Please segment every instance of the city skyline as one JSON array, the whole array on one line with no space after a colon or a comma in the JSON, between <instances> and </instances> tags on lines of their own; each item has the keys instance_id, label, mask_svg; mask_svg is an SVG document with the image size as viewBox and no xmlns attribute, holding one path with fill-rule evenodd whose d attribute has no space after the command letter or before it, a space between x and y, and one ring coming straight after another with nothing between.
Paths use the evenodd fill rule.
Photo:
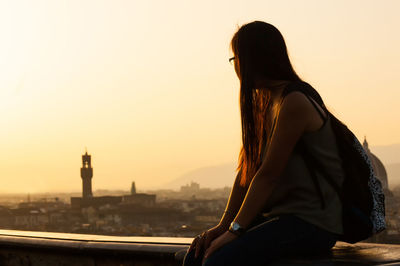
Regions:
<instances>
[{"instance_id":1,"label":"city skyline","mask_svg":"<svg viewBox=\"0 0 400 266\"><path fill-rule=\"evenodd\" d=\"M175 190L176 190L193 182L200 184L203 188L210 189L219 189L229 187L231 187L234 179L236 166L234 162L222 164L200 167L189 171L163 184L144 187L140 185L139 191ZM92 191L93 183L92 185L93 169L91 163L92 154L89 153L85 146L85 153L81 155L82 159L81 166L80 180L81 182L80 187L76 187L72 189L66 189L47 191L39 191L35 194L43 194L47 193L51 194L58 193L82 193L81 189L83 188L84 194L91 196L99 193L102 194L107 191L112 192L130 191L126 184L121 184L117 187L101 187L96 184L97 178L95 177L93 181L95 189L93 189L94 193ZM373 153L380 161L393 162L390 164L383 163L386 169L388 182L390 189L400 189L400 163L396 163L396 158L393 157L393 150L388 150L386 146L382 146L380 147L371 147ZM32 191L28 190L26 191L4 192L0 192L0 195L14 194L17 195L26 194L30 195ZM132 179L130 185L135 184L136 180ZM85 171L89 171L87 175Z\"/></svg>"},{"instance_id":2,"label":"city skyline","mask_svg":"<svg viewBox=\"0 0 400 266\"><path fill-rule=\"evenodd\" d=\"M236 162L240 146L240 117L238 105L239 84L232 66L227 62L230 56L229 41L239 25L255 20L263 20L275 24L285 37L291 59L299 75L318 90L330 109L352 129L361 141L366 134L372 148L400 143L400 131L399 120L400 78L397 74L400 60L399 1L346 1L324 2L315 0L303 1L158 1L57 1L40 0L34 1L1 1L0 6L0 30L3 40L0 46L0 122L4 128L0 131L0 175L3 181L0 192L16 192L31 193L62 190L71 191L80 188L79 155L85 145L94 156L95 177L94 190L127 188L134 179L140 187L147 188L159 186L197 168Z\"/></svg>"}]
</instances>

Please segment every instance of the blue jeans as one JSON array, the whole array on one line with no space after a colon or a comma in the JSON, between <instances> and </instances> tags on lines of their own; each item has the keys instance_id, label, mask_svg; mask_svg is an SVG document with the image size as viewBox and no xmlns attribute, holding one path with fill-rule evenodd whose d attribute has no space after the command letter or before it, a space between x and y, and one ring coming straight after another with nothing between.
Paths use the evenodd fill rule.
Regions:
<instances>
[{"instance_id":1,"label":"blue jeans","mask_svg":"<svg viewBox=\"0 0 400 266\"><path fill-rule=\"evenodd\" d=\"M227 265L231 266L236 265L266 265L270 262L281 257L293 255L306 254L313 254L327 252L334 246L337 240L336 235L320 228L301 219L294 215L286 214L264 220L251 228L241 236L216 251L204 262L203 266ZM185 255L183 266L200 266L202 261L203 254L197 258L194 258L194 250Z\"/></svg>"}]
</instances>

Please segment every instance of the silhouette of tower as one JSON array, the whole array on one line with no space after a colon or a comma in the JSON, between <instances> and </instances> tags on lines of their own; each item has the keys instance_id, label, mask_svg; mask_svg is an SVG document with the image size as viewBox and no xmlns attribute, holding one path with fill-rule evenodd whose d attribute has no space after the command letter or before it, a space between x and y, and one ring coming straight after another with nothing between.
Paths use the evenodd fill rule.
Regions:
<instances>
[{"instance_id":1,"label":"silhouette of tower","mask_svg":"<svg viewBox=\"0 0 400 266\"><path fill-rule=\"evenodd\" d=\"M93 169L91 165L91 155L88 155L87 150L86 152L82 157L82 162L81 175L83 188L82 193L82 197L84 198L88 198L93 196L92 193L92 187L91 180L93 176Z\"/></svg>"},{"instance_id":2,"label":"silhouette of tower","mask_svg":"<svg viewBox=\"0 0 400 266\"><path fill-rule=\"evenodd\" d=\"M136 194L136 188L135 183L133 180L131 187L131 195Z\"/></svg>"},{"instance_id":3,"label":"silhouette of tower","mask_svg":"<svg viewBox=\"0 0 400 266\"><path fill-rule=\"evenodd\" d=\"M364 136L363 146L365 150L369 152L369 147L368 143L366 139L366 136Z\"/></svg>"}]
</instances>

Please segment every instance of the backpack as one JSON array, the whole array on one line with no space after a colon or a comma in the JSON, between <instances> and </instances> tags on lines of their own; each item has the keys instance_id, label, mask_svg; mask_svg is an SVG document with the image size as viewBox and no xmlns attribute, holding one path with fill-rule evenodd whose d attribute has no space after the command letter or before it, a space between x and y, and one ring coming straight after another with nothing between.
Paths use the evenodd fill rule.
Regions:
<instances>
[{"instance_id":1,"label":"backpack","mask_svg":"<svg viewBox=\"0 0 400 266\"><path fill-rule=\"evenodd\" d=\"M320 189L318 179L315 172L319 171L321 175L334 189L337 193L341 201L343 210L342 214L343 234L338 236L338 240L353 243L364 240L373 235L382 231L386 228L385 217L385 199L380 180L377 178L370 160L362 145L348 127L341 122L331 113L327 109L317 91L308 84L304 82L296 82L287 86L283 92L283 98L289 93L293 91L299 91L306 95L325 121L325 118L310 97L317 102L330 118L331 122L331 126L335 137L345 176L342 186L326 171L307 149L306 145L300 139L298 146L303 154L304 161L309 169L314 184L321 200L321 209L325 208L324 198Z\"/></svg>"}]
</instances>

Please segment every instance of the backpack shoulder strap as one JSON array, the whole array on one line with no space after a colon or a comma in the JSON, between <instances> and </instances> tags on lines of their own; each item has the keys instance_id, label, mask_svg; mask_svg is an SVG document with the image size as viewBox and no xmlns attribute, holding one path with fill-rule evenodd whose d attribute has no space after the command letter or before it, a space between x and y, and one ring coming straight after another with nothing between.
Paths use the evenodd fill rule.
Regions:
<instances>
[{"instance_id":1,"label":"backpack shoulder strap","mask_svg":"<svg viewBox=\"0 0 400 266\"><path fill-rule=\"evenodd\" d=\"M318 108L317 104L315 102L309 95L305 94L308 99L312 104L319 114L324 122L328 119L328 114L325 114L325 115L321 112L320 108Z\"/></svg>"}]
</instances>

